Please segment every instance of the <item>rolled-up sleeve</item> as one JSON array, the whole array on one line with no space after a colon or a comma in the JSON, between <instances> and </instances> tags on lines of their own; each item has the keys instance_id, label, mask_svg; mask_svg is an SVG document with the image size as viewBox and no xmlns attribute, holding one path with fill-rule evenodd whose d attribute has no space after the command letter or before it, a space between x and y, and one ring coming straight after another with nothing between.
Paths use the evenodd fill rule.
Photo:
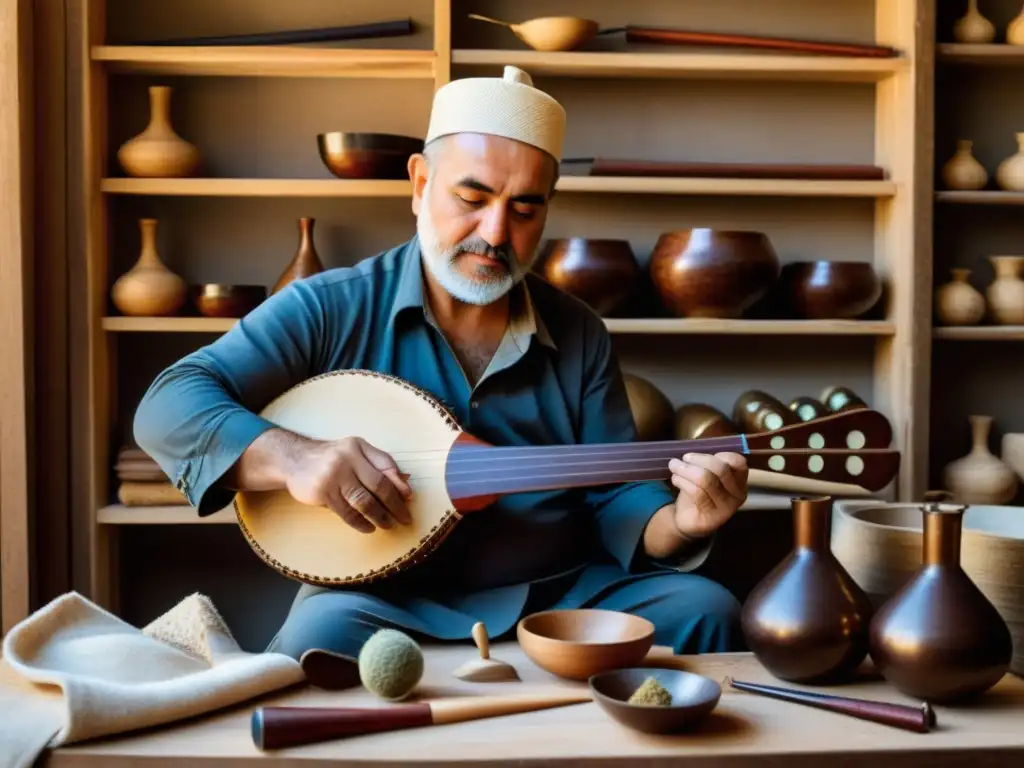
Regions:
<instances>
[{"instance_id":1,"label":"rolled-up sleeve","mask_svg":"<svg viewBox=\"0 0 1024 768\"><path fill-rule=\"evenodd\" d=\"M610 555L627 571L642 567L656 566L688 571L696 568L706 560L712 541L710 537L678 558L668 561L656 561L646 556L642 545L645 528L658 509L675 502L677 492L667 481L644 481L598 487L588 491L585 499L593 511L601 543ZM583 367L585 377L581 413L581 443L618 442L631 442L637 440L637 432L620 366L611 343L611 338L603 323L599 321L588 325L586 337L582 346L586 356Z\"/></svg>"},{"instance_id":2,"label":"rolled-up sleeve","mask_svg":"<svg viewBox=\"0 0 1024 768\"><path fill-rule=\"evenodd\" d=\"M320 295L308 281L301 281L270 297L216 341L184 357L160 373L143 396L134 416L133 431L137 445L153 458L202 517L225 507L235 494L218 483L256 438L274 425L257 415L268 402L295 384L318 372L323 363L327 323Z\"/></svg>"}]
</instances>

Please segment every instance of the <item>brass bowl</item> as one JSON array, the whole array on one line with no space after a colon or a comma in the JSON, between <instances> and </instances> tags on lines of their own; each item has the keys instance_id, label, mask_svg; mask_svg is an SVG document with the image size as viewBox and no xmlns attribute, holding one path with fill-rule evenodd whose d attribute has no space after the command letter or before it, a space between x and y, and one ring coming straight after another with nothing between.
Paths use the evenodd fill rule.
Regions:
<instances>
[{"instance_id":1,"label":"brass bowl","mask_svg":"<svg viewBox=\"0 0 1024 768\"><path fill-rule=\"evenodd\" d=\"M629 298L641 270L629 242L625 240L574 238L548 240L533 268L535 272L557 287L585 302L600 315L607 316L621 307Z\"/></svg>"},{"instance_id":2,"label":"brass bowl","mask_svg":"<svg viewBox=\"0 0 1024 768\"><path fill-rule=\"evenodd\" d=\"M779 260L767 236L761 232L697 228L665 232L659 238L651 254L649 268L652 283L661 301L672 314L681 317L738 318L769 291L778 277L780 268Z\"/></svg>"},{"instance_id":3,"label":"brass bowl","mask_svg":"<svg viewBox=\"0 0 1024 768\"><path fill-rule=\"evenodd\" d=\"M194 285L191 290L193 302L198 312L205 317L226 318L241 318L260 304L267 297L267 288L261 285L236 285L213 283Z\"/></svg>"},{"instance_id":4,"label":"brass bowl","mask_svg":"<svg viewBox=\"0 0 1024 768\"><path fill-rule=\"evenodd\" d=\"M716 708L722 694L721 685L713 679L697 674L674 669L635 667L614 670L589 677L588 684L595 701L604 712L621 724L638 731L651 734L667 734L683 731L704 718ZM631 704L627 701L648 677L652 677L671 694L671 704L666 706Z\"/></svg>"},{"instance_id":5,"label":"brass bowl","mask_svg":"<svg viewBox=\"0 0 1024 768\"><path fill-rule=\"evenodd\" d=\"M786 263L782 268L778 283L778 289L783 306L799 319L855 319L863 315L875 305L882 293L882 282L870 262L818 260Z\"/></svg>"},{"instance_id":6,"label":"brass bowl","mask_svg":"<svg viewBox=\"0 0 1024 768\"><path fill-rule=\"evenodd\" d=\"M637 665L647 654L653 645L655 626L647 619L623 612L595 609L545 610L525 617L517 625L517 639L526 656L541 668L559 677L575 680L587 680L590 676L614 669Z\"/></svg>"},{"instance_id":7,"label":"brass bowl","mask_svg":"<svg viewBox=\"0 0 1024 768\"><path fill-rule=\"evenodd\" d=\"M325 165L335 176L345 179L382 179L403 180L408 179L408 161L411 155L423 151L424 139L415 137L382 133L338 132L318 134L317 143L320 156Z\"/></svg>"}]
</instances>

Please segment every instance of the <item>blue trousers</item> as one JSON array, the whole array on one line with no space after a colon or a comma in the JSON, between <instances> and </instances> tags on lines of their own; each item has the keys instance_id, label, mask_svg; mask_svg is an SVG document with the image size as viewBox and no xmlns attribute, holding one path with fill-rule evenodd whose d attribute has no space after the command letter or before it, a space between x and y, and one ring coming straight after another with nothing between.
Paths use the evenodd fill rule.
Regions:
<instances>
[{"instance_id":1,"label":"blue trousers","mask_svg":"<svg viewBox=\"0 0 1024 768\"><path fill-rule=\"evenodd\" d=\"M647 618L656 626L654 644L671 647L676 654L697 654L746 650L739 625L740 603L726 588L699 575L664 570L635 581L628 581L587 600L573 599L572 591L545 604L532 604L531 610L578 608L594 608L620 611ZM471 626L471 620L447 607L436 604L429 605L432 621L425 621L420 612L399 607L376 595L364 592L332 590L318 592L296 603L268 649L299 659L306 650L323 650L355 658L367 638L380 628L400 629L422 642L438 638L433 628L446 611L452 612L452 625ZM467 630L464 640L472 638Z\"/></svg>"}]
</instances>

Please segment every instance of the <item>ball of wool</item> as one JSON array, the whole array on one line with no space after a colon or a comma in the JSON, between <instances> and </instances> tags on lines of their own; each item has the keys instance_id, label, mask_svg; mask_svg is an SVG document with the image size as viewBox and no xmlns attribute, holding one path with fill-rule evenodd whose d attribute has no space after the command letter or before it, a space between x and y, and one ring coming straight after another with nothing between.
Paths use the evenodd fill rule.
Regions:
<instances>
[{"instance_id":1,"label":"ball of wool","mask_svg":"<svg viewBox=\"0 0 1024 768\"><path fill-rule=\"evenodd\" d=\"M412 638L398 630L383 629L378 631L363 644L358 657L358 667L361 681L368 690L389 701L398 701L409 695L421 679L424 669L424 658L421 648Z\"/></svg>"}]
</instances>

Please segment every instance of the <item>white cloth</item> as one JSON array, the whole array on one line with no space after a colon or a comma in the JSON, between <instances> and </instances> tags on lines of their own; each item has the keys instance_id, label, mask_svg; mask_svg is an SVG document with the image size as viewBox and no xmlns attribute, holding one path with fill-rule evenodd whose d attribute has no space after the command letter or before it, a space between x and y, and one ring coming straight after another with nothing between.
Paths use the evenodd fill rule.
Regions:
<instances>
[{"instance_id":1,"label":"white cloth","mask_svg":"<svg viewBox=\"0 0 1024 768\"><path fill-rule=\"evenodd\" d=\"M560 161L562 157L566 118L565 110L553 97L533 86L531 76L516 67L506 66L503 78L465 78L452 81L440 88L435 95L425 144L439 137L457 133L479 133L499 136L517 140L541 149Z\"/></svg>"},{"instance_id":2,"label":"white cloth","mask_svg":"<svg viewBox=\"0 0 1024 768\"><path fill-rule=\"evenodd\" d=\"M167 723L224 708L299 682L305 678L298 661L282 654L243 652L208 598L196 593L141 630L128 624L73 591L59 597L15 626L4 639L0 676L0 768L29 768L45 749L93 738Z\"/></svg>"}]
</instances>

